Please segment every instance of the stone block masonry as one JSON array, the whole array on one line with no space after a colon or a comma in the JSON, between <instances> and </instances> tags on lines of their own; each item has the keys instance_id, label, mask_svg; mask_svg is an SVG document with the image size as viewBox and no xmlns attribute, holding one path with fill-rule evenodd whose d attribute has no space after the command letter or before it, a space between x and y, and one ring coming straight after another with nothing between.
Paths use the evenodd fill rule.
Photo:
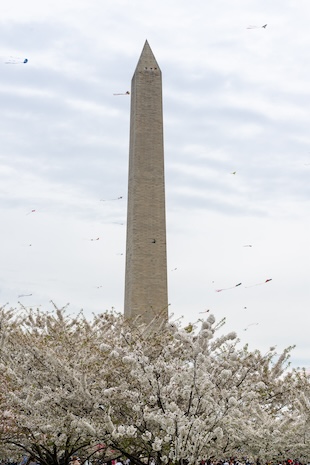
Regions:
<instances>
[{"instance_id":1,"label":"stone block masonry","mask_svg":"<svg viewBox=\"0 0 310 465\"><path fill-rule=\"evenodd\" d=\"M164 171L163 114L162 105L162 75L160 69L149 45L146 41L132 79L131 92L130 137L129 158L128 201L127 220L126 261L125 288L125 300L124 313L125 319L137 319L143 323L148 324L155 319L162 322L168 320L167 271L166 244L165 182Z\"/></svg>"}]
</instances>

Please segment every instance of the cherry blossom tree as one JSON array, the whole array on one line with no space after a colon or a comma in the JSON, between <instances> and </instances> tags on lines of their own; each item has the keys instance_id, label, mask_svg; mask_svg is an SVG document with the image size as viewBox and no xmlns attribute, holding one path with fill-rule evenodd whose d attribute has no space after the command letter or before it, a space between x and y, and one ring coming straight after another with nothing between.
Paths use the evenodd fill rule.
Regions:
<instances>
[{"instance_id":1,"label":"cherry blossom tree","mask_svg":"<svg viewBox=\"0 0 310 465\"><path fill-rule=\"evenodd\" d=\"M6 377L5 393L6 401L3 405L7 416L3 418L5 426L2 439L7 443L17 447L40 463L46 465L57 464L64 465L68 463L72 455L82 453L87 456L97 449L89 448L95 444L93 427L85 420L86 412L89 416L92 408L85 381L89 374L87 367L92 358L87 351L87 341L91 334L91 328L84 318L65 318L63 310L57 310L55 314L45 314L38 312L30 312L27 316L12 318L12 312L1 312L1 368ZM90 364L93 370L94 365Z\"/></svg>"},{"instance_id":2,"label":"cherry blossom tree","mask_svg":"<svg viewBox=\"0 0 310 465\"><path fill-rule=\"evenodd\" d=\"M86 459L94 453L96 444L103 444L107 454L114 450L138 465L154 460L158 463L193 464L212 457L246 456L263 459L285 455L288 448L287 440L299 435L297 425L288 422L295 412L304 412L306 403L301 396L297 397L298 387L305 387L306 379L301 382L296 373L285 371L291 347L278 357L273 347L265 354L241 346L234 332L222 336L223 322L216 323L213 314L200 323L182 328L179 324L155 321L148 327L123 320L122 316L109 311L87 320L82 314L71 318L65 309L56 308L53 312L32 311L14 318L4 308L0 314L1 369L6 378L6 401L2 406L9 415L10 428L2 439L27 452L43 465L67 465L71 454L79 454ZM294 452L305 450L297 447Z\"/></svg>"},{"instance_id":3,"label":"cherry blossom tree","mask_svg":"<svg viewBox=\"0 0 310 465\"><path fill-rule=\"evenodd\" d=\"M110 439L125 455L129 453L134 457L139 450L140 455L148 457L155 456L157 461L179 463L186 459L191 463L197 463L204 458L215 456L236 456L248 444L247 453L259 452L261 456L265 457L278 452L273 443L264 449L257 450L254 438L259 438L277 425L282 405L285 405L283 393L287 396L290 389L289 374L287 379L283 378L283 370L289 354L289 348L285 351L275 364L271 363L275 355L274 348L264 356L258 351L249 352L247 347L238 350L238 341L235 334L229 334L217 338L213 337L217 328L212 314L202 325L199 332L184 330L171 326L157 336L152 335L146 342L143 338L132 338L132 334L125 335L125 344L120 345L107 355L118 364L122 361L131 367L131 379L124 377L121 386L108 387L103 393L107 398L105 405L112 423L110 427ZM122 447L122 438L131 437L125 451Z\"/></svg>"},{"instance_id":4,"label":"cherry blossom tree","mask_svg":"<svg viewBox=\"0 0 310 465\"><path fill-rule=\"evenodd\" d=\"M310 437L310 376L305 369L295 370L291 378L291 386L294 390L293 395L286 397L287 402L281 419L282 425L282 430L284 430L284 435L282 435L282 445L283 455L291 456L296 458L303 463L309 463Z\"/></svg>"}]
</instances>

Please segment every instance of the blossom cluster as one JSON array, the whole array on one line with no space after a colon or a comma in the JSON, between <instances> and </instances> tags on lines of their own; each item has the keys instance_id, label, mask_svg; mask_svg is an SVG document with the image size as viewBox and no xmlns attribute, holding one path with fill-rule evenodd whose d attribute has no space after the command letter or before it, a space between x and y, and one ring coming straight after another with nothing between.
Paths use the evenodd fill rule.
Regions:
<instances>
[{"instance_id":1,"label":"blossom cluster","mask_svg":"<svg viewBox=\"0 0 310 465\"><path fill-rule=\"evenodd\" d=\"M2 308L0 312L0 378L4 388L0 400L1 427L0 438L3 444L10 444L25 451L43 465L66 465L73 454L80 453L89 458L96 453L96 444L104 444L105 454L115 450L138 465L154 459L158 463L181 463L196 464L211 457L247 455L253 459L285 458L289 453L306 460L309 449L310 385L306 373L286 370L290 347L278 356L272 347L265 355L241 346L235 333L216 336L222 325L211 315L198 326L184 327L166 322L147 327L123 320L123 316L108 312L98 315L89 320L81 314L71 318L64 309L53 312L31 311L17 317L15 312Z\"/></svg>"}]
</instances>

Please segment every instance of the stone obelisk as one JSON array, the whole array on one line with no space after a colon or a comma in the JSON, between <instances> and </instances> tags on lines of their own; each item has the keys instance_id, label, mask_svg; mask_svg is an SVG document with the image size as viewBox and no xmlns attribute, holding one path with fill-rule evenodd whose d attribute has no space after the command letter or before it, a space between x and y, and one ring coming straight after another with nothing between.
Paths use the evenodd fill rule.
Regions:
<instances>
[{"instance_id":1,"label":"stone obelisk","mask_svg":"<svg viewBox=\"0 0 310 465\"><path fill-rule=\"evenodd\" d=\"M124 315L126 319L148 324L154 320L163 322L168 320L166 233L165 197L163 126L162 93L162 77L160 69L149 45L146 41L132 79L131 91L130 138L127 225L126 263L125 286L125 300Z\"/></svg>"}]
</instances>

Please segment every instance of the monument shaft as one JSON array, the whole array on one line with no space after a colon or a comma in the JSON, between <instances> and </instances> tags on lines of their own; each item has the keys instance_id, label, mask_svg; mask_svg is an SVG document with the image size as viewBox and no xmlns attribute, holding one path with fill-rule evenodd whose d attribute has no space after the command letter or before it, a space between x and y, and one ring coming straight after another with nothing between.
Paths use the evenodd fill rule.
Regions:
<instances>
[{"instance_id":1,"label":"monument shaft","mask_svg":"<svg viewBox=\"0 0 310 465\"><path fill-rule=\"evenodd\" d=\"M141 323L149 323L156 317L162 320L168 320L167 273L166 241L165 192L162 95L162 80L161 71L149 46L146 42L134 73L131 86L130 146L129 153L129 170L127 224L126 263L125 286L125 319L140 318Z\"/></svg>"}]
</instances>

